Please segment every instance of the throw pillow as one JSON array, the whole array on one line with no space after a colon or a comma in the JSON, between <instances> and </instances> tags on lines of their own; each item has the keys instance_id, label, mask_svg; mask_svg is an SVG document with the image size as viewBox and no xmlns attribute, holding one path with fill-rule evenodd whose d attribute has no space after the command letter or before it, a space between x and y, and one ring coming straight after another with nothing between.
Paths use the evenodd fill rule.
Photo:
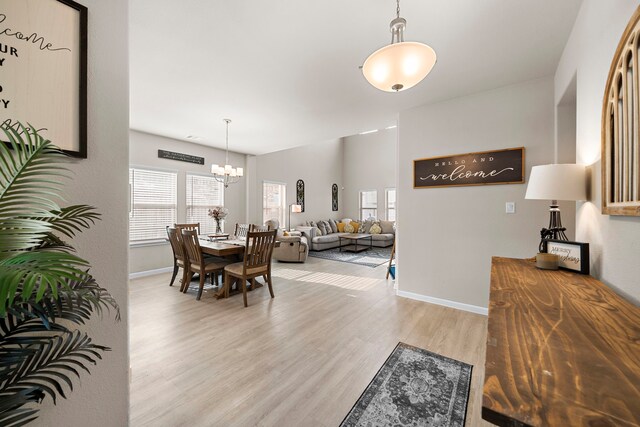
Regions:
<instances>
[{"instance_id":1,"label":"throw pillow","mask_svg":"<svg viewBox=\"0 0 640 427\"><path fill-rule=\"evenodd\" d=\"M315 228L317 237L318 236L322 236L323 234L323 233L320 228L316 227Z\"/></svg>"},{"instance_id":2,"label":"throw pillow","mask_svg":"<svg viewBox=\"0 0 640 427\"><path fill-rule=\"evenodd\" d=\"M373 221L367 220L368 221L363 221L361 229L362 234L363 233L367 233L371 232L369 230L372 225L373 225Z\"/></svg>"},{"instance_id":3,"label":"throw pillow","mask_svg":"<svg viewBox=\"0 0 640 427\"><path fill-rule=\"evenodd\" d=\"M360 224L360 223L353 221L351 221L350 224L353 228L355 230L351 232L357 233L361 225ZM346 230L346 227L345 228Z\"/></svg>"},{"instance_id":4,"label":"throw pillow","mask_svg":"<svg viewBox=\"0 0 640 427\"><path fill-rule=\"evenodd\" d=\"M369 230L369 233L372 234L380 234L382 230L379 224L377 223L373 223L375 224L372 224Z\"/></svg>"},{"instance_id":5,"label":"throw pillow","mask_svg":"<svg viewBox=\"0 0 640 427\"><path fill-rule=\"evenodd\" d=\"M355 229L353 225L351 225L355 223L352 222L344 225L344 232L347 233L354 233L355 231Z\"/></svg>"},{"instance_id":6,"label":"throw pillow","mask_svg":"<svg viewBox=\"0 0 640 427\"><path fill-rule=\"evenodd\" d=\"M338 231L337 224L335 220L331 219L329 220L329 224L331 228L333 233L337 233Z\"/></svg>"},{"instance_id":7,"label":"throw pillow","mask_svg":"<svg viewBox=\"0 0 640 427\"><path fill-rule=\"evenodd\" d=\"M385 234L393 234L394 232L394 221L386 221L382 220L384 221L380 221L381 232Z\"/></svg>"},{"instance_id":8,"label":"throw pillow","mask_svg":"<svg viewBox=\"0 0 640 427\"><path fill-rule=\"evenodd\" d=\"M324 235L327 235L332 233L333 231L328 221L327 221L324 220L319 222L320 225Z\"/></svg>"},{"instance_id":9,"label":"throw pillow","mask_svg":"<svg viewBox=\"0 0 640 427\"><path fill-rule=\"evenodd\" d=\"M289 236L290 235L288 231L284 231L283 234L283 236Z\"/></svg>"},{"instance_id":10,"label":"throw pillow","mask_svg":"<svg viewBox=\"0 0 640 427\"><path fill-rule=\"evenodd\" d=\"M352 219L348 218L346 218L341 221L345 224L350 224L352 221Z\"/></svg>"},{"instance_id":11,"label":"throw pillow","mask_svg":"<svg viewBox=\"0 0 640 427\"><path fill-rule=\"evenodd\" d=\"M337 225L338 232L342 233L345 232L345 226L348 225L342 222L338 222Z\"/></svg>"}]
</instances>

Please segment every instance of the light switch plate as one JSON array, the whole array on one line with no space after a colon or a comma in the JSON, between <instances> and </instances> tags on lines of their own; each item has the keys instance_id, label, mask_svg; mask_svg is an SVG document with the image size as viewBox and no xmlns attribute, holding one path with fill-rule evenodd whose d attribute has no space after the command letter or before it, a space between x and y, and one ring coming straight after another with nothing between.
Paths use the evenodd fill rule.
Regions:
<instances>
[{"instance_id":1,"label":"light switch plate","mask_svg":"<svg viewBox=\"0 0 640 427\"><path fill-rule=\"evenodd\" d=\"M515 214L515 202L506 202L506 213L509 214Z\"/></svg>"}]
</instances>

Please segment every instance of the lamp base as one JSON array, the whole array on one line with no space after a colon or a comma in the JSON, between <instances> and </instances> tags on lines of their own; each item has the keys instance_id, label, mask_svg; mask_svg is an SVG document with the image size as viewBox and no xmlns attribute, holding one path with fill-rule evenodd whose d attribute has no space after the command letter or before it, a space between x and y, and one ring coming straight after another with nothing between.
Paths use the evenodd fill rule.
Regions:
<instances>
[{"instance_id":1,"label":"lamp base","mask_svg":"<svg viewBox=\"0 0 640 427\"><path fill-rule=\"evenodd\" d=\"M550 214L549 226L546 228L544 228L540 231L541 239L539 246L539 252L543 252L544 248L544 242L551 239L556 240L562 240L569 241L565 233L566 228L562 226L561 220L560 209L558 205L556 200L552 200L549 210Z\"/></svg>"}]
</instances>

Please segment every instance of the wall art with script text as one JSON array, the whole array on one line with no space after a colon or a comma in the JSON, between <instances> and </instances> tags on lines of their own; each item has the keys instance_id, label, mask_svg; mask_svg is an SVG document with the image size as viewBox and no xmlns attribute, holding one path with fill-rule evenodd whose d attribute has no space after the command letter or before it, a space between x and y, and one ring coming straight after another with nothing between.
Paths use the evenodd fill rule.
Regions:
<instances>
[{"instance_id":1,"label":"wall art with script text","mask_svg":"<svg viewBox=\"0 0 640 427\"><path fill-rule=\"evenodd\" d=\"M19 123L33 125L40 134L74 157L87 158L87 8L71 0L2 0L0 10L0 113L0 125L5 128L11 127L20 132Z\"/></svg>"},{"instance_id":2,"label":"wall art with script text","mask_svg":"<svg viewBox=\"0 0 640 427\"><path fill-rule=\"evenodd\" d=\"M525 171L525 151L524 147L454 155L414 160L414 188L430 188L454 186L461 186L524 183Z\"/></svg>"},{"instance_id":3,"label":"wall art with script text","mask_svg":"<svg viewBox=\"0 0 640 427\"><path fill-rule=\"evenodd\" d=\"M158 158L173 160L180 161L202 165L206 162L204 157L190 155L182 153L158 149Z\"/></svg>"}]
</instances>

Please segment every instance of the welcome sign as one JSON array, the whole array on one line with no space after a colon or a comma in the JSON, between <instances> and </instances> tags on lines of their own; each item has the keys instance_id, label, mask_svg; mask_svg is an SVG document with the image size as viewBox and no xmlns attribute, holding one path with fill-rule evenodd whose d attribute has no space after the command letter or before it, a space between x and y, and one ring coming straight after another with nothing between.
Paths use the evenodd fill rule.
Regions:
<instances>
[{"instance_id":1,"label":"welcome sign","mask_svg":"<svg viewBox=\"0 0 640 427\"><path fill-rule=\"evenodd\" d=\"M86 157L86 66L87 44L87 8L71 0L0 0L0 126L21 132L18 123L33 125L40 134L75 157Z\"/></svg>"},{"instance_id":2,"label":"welcome sign","mask_svg":"<svg viewBox=\"0 0 640 427\"><path fill-rule=\"evenodd\" d=\"M524 183L525 160L524 147L509 149L462 154L414 160L414 188L430 188L454 186Z\"/></svg>"}]
</instances>

